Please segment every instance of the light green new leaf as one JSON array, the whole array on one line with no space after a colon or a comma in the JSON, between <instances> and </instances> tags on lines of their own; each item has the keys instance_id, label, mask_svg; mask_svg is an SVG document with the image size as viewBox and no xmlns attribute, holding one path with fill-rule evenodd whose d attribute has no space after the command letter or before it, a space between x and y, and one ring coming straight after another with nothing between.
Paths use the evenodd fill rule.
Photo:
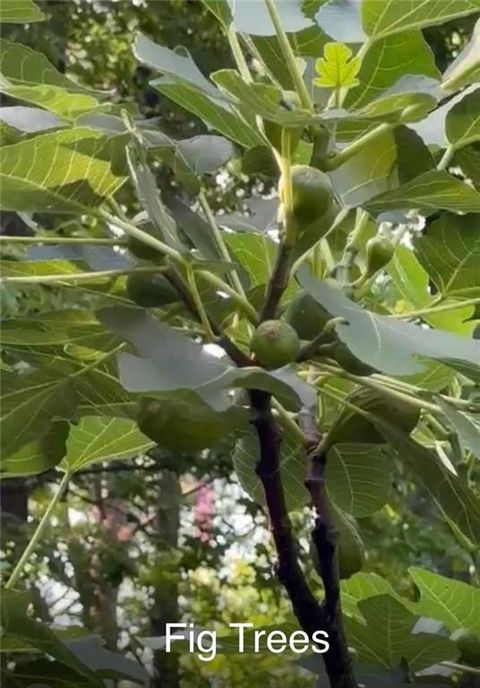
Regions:
<instances>
[{"instance_id":1,"label":"light green new leaf","mask_svg":"<svg viewBox=\"0 0 480 688\"><path fill-rule=\"evenodd\" d=\"M4 210L31 212L47 211L52 212L86 212L99 206L107 198L113 195L127 179L116 167L116 162L121 162L123 154L118 137L108 138L91 129L73 129L38 136L3 148L0 160L0 182L2 187L1 204Z\"/></svg>"},{"instance_id":2,"label":"light green new leaf","mask_svg":"<svg viewBox=\"0 0 480 688\"><path fill-rule=\"evenodd\" d=\"M386 192L370 200L367 205L368 210L375 212L381 212L390 210L418 208L429 210L445 209L455 212L465 212L480 213L480 194L469 186L444 171L429 171L410 181L394 190Z\"/></svg>"},{"instance_id":3,"label":"light green new leaf","mask_svg":"<svg viewBox=\"0 0 480 688\"><path fill-rule=\"evenodd\" d=\"M461 628L480 634L480 616L477 612L480 608L480 589L460 581L454 580L420 568L412 567L408 571L420 593L419 601L411 605L415 613L430 618L438 619L452 632Z\"/></svg>"},{"instance_id":4,"label":"light green new leaf","mask_svg":"<svg viewBox=\"0 0 480 688\"><path fill-rule=\"evenodd\" d=\"M469 414L460 411L441 397L438 397L437 400L443 411L462 441L475 456L480 459L480 418L476 418Z\"/></svg>"},{"instance_id":5,"label":"light green new leaf","mask_svg":"<svg viewBox=\"0 0 480 688\"><path fill-rule=\"evenodd\" d=\"M0 23L17 23L21 24L26 23L31 23L43 21L47 18L45 15L35 3L31 0L3 0L0 4Z\"/></svg>"},{"instance_id":6,"label":"light green new leaf","mask_svg":"<svg viewBox=\"0 0 480 688\"><path fill-rule=\"evenodd\" d=\"M124 418L116 418L101 416L84 416L77 425L73 425L67 442L67 451L61 465L66 471L73 473L93 463L129 458L144 453L155 444L139 430L135 421Z\"/></svg>"},{"instance_id":7,"label":"light green new leaf","mask_svg":"<svg viewBox=\"0 0 480 688\"><path fill-rule=\"evenodd\" d=\"M448 112L446 120L446 132L449 142L458 148L480 140L480 87L472 92L470 92Z\"/></svg>"},{"instance_id":8,"label":"light green new leaf","mask_svg":"<svg viewBox=\"0 0 480 688\"><path fill-rule=\"evenodd\" d=\"M418 671L440 661L456 659L458 652L455 645L448 637L426 633L414 633L414 628L418 620L400 601L389 594L379 594L360 601L357 606L366 623L350 618L346 618L346 630L349 643L355 648L361 660L376 665L393 668L399 666L402 660L406 660L412 671Z\"/></svg>"},{"instance_id":9,"label":"light green new leaf","mask_svg":"<svg viewBox=\"0 0 480 688\"><path fill-rule=\"evenodd\" d=\"M369 444L338 444L330 449L327 460L326 479L328 493L332 500L344 511L357 517L362 517L370 515L381 509L388 500L391 488L391 463L381 447Z\"/></svg>"},{"instance_id":10,"label":"light green new leaf","mask_svg":"<svg viewBox=\"0 0 480 688\"><path fill-rule=\"evenodd\" d=\"M414 239L415 252L418 259L427 272L441 294L445 297L472 297L480 296L480 272L479 268L480 252L480 215L476 214L461 215L443 214L440 218L429 225L426 233Z\"/></svg>"},{"instance_id":11,"label":"light green new leaf","mask_svg":"<svg viewBox=\"0 0 480 688\"><path fill-rule=\"evenodd\" d=\"M455 18L465 16L480 11L480 0L452 0L448 1L442 0L397 0L363 0L361 8L363 27L371 40L378 40L392 34L407 30L416 29L443 23Z\"/></svg>"},{"instance_id":12,"label":"light green new leaf","mask_svg":"<svg viewBox=\"0 0 480 688\"><path fill-rule=\"evenodd\" d=\"M343 43L337 42L330 42L325 44L324 49L324 57L320 58L316 61L315 69L319 76L312 81L318 88L327 88L338 89L344 87L352 87L356 86L360 83L356 77L359 71L361 62L359 56L352 57L353 53L351 49Z\"/></svg>"}]
</instances>

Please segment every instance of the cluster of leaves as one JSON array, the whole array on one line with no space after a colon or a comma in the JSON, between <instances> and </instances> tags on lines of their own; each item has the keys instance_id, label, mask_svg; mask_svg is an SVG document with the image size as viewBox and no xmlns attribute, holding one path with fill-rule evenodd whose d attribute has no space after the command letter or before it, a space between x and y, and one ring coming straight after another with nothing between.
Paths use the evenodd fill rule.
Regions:
<instances>
[{"instance_id":1,"label":"cluster of leaves","mask_svg":"<svg viewBox=\"0 0 480 688\"><path fill-rule=\"evenodd\" d=\"M256 471L259 447L250 425L249 390L261 390L274 400L275 419L284 428L280 475L290 511L306 506L304 437L296 421L305 409L313 409L323 436L328 497L338 521L340 545L362 547L356 521L384 508L398 461L423 488L466 550L473 553L480 539L480 507L475 489L479 448L479 348L473 336L480 302L478 153L480 99L477 25L469 44L442 75L421 32L424 27L479 12L477 0L413 3L408 13L394 1L303 3L291 0L280 3L248 3L204 2L228 36L237 68L216 70L208 80L186 52L167 49L141 34L133 47L137 61L160 74L150 86L203 122L209 133L174 140L129 104L112 103L107 92L85 88L58 71L43 55L20 43L2 40L2 93L27 105L12 105L0 111L2 208L39 221L24 254L7 254L1 265L6 286L53 284L72 294L82 306L10 319L3 322L2 479L25 477L56 469L64 477L46 516L50 514L74 475L92 464L137 456L157 445L175 451L199 451L216 445L234 431L239 437L233 459L240 483L253 499L263 502L263 489ZM449 636L458 630L480 633L471 613L473 588L420 571L411 572L422 597L416 604L398 596L386 580L359 573L342 585L346 632L358 660L358 678L370 685L402 684L438 663L457 660L460 652ZM2 624L10 650L40 650L56 660L55 666L19 663L10 681L27 686L33 674L74 672L76 685L103 685L103 679L124 676L143 682L130 666L85 663L76 645L27 617L25 599L16 593L25 556L7 581ZM299 295L325 315L323 324L304 338L298 360L280 368L262 366L249 350L252 332L266 315L285 319ZM280 198L256 201L245 215L213 214L204 191L210 177L232 160L274 184L281 173ZM307 165L323 174L322 191L331 189L330 203L307 218L291 184L295 165ZM2 22L40 22L46 17L32 1L2 3ZM42 229L41 214L68 216L69 229L60 233ZM154 174L159 165L175 177L177 193L160 193ZM121 202L127 184L136 195L140 212L131 220ZM250 70L240 39L255 58ZM25 554L31 553L42 532L38 530ZM380 256L374 239L389 243ZM306 326L314 319L311 311L303 316ZM278 273L287 252L286 273Z\"/></svg>"}]
</instances>

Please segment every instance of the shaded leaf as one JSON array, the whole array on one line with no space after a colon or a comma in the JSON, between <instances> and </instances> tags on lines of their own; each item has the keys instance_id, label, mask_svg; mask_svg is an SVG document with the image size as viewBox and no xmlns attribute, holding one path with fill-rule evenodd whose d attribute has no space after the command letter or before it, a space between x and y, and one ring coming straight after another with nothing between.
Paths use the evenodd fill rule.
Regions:
<instances>
[{"instance_id":1,"label":"shaded leaf","mask_svg":"<svg viewBox=\"0 0 480 688\"><path fill-rule=\"evenodd\" d=\"M226 356L217 359L199 344L150 316L142 309L113 307L101 309L98 314L100 321L132 343L142 358L123 353L119 357L120 378L125 389L134 392L163 392L181 390L194 390L215 411L223 411L231 406L232 400L228 390L235 388L260 389L274 394L290 409L297 409L302 405L312 405L315 395L315 391L287 367L270 372L254 367L237 368Z\"/></svg>"},{"instance_id":2,"label":"shaded leaf","mask_svg":"<svg viewBox=\"0 0 480 688\"><path fill-rule=\"evenodd\" d=\"M309 496L304 484L306 469L306 464L304 448L298 438L285 428L283 433L280 454L280 462L283 487L288 510L296 510L307 503ZM238 440L233 453L233 465L241 486L255 502L264 505L265 501L263 486L256 472L256 468L260 457L260 448L258 436L255 430L251 429Z\"/></svg>"},{"instance_id":3,"label":"shaded leaf","mask_svg":"<svg viewBox=\"0 0 480 688\"><path fill-rule=\"evenodd\" d=\"M441 461L435 452L423 446L389 423L376 419L374 423L384 436L396 450L399 460L410 469L415 478L422 483L423 487L447 518L456 524L461 531L472 543L480 544L480 500L469 488L464 478L455 475L450 468Z\"/></svg>"},{"instance_id":4,"label":"shaded leaf","mask_svg":"<svg viewBox=\"0 0 480 688\"><path fill-rule=\"evenodd\" d=\"M392 467L390 459L386 456L384 450L377 446L345 443L336 445L328 451L326 474L327 487L330 498L344 511L357 517L363 517L374 513L383 507L388 500L392 481Z\"/></svg>"},{"instance_id":5,"label":"shaded leaf","mask_svg":"<svg viewBox=\"0 0 480 688\"><path fill-rule=\"evenodd\" d=\"M1 623L3 636L11 641L15 640L21 644L25 644L46 654L51 656L89 681L89 685L95 688L104 688L104 683L102 679L79 659L75 654L45 623L41 623L29 617L27 613L27 608L30 601L28 595L8 590L3 590L1 598Z\"/></svg>"},{"instance_id":6,"label":"shaded leaf","mask_svg":"<svg viewBox=\"0 0 480 688\"><path fill-rule=\"evenodd\" d=\"M441 360L454 366L461 365L463 369L476 376L479 371L478 366L480 347L479 342L445 332L426 329L414 324L397 320L368 311L346 297L342 293L315 279L307 269L303 268L298 273L299 282L332 316L345 318L348 324L337 324L336 330L340 338L348 347L353 354L374 368L388 374L397 375L410 375L422 371L422 364L416 359L419 355Z\"/></svg>"},{"instance_id":7,"label":"shaded leaf","mask_svg":"<svg viewBox=\"0 0 480 688\"><path fill-rule=\"evenodd\" d=\"M45 433L30 443L25 445L0 461L0 475L2 479L27 476L41 473L58 465L66 453L66 443L70 428L69 423L62 421L51 423Z\"/></svg>"},{"instance_id":8,"label":"shaded leaf","mask_svg":"<svg viewBox=\"0 0 480 688\"><path fill-rule=\"evenodd\" d=\"M468 145L470 143L480 140L480 88L469 93L449 110L446 119L446 132L448 140L457 147Z\"/></svg>"},{"instance_id":9,"label":"shaded leaf","mask_svg":"<svg viewBox=\"0 0 480 688\"><path fill-rule=\"evenodd\" d=\"M459 411L451 404L446 401L441 397L437 397L437 402L441 408L462 441L475 456L480 459L480 420L469 414Z\"/></svg>"},{"instance_id":10,"label":"shaded leaf","mask_svg":"<svg viewBox=\"0 0 480 688\"><path fill-rule=\"evenodd\" d=\"M448 141L446 129L446 122L450 111L458 104L460 104L465 97L474 92L475 86L470 86L461 92L448 99L431 112L422 120L418 122L408 124L409 128L417 132L422 138L427 145L435 145L443 148L448 145Z\"/></svg>"}]
</instances>

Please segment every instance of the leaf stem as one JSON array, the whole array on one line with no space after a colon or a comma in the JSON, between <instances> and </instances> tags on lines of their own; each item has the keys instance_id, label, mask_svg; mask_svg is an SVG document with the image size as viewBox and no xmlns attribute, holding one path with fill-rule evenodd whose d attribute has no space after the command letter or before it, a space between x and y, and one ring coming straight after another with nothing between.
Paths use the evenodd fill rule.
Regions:
<instances>
[{"instance_id":1,"label":"leaf stem","mask_svg":"<svg viewBox=\"0 0 480 688\"><path fill-rule=\"evenodd\" d=\"M0 279L0 284L49 284L53 283L62 284L75 283L88 282L97 279L110 278L133 273L157 273L166 271L160 267L146 266L145 267L131 268L120 270L110 270L60 274L56 275L32 275L5 277Z\"/></svg>"},{"instance_id":2,"label":"leaf stem","mask_svg":"<svg viewBox=\"0 0 480 688\"><path fill-rule=\"evenodd\" d=\"M57 490L50 502L33 535L31 539L16 565L5 586L5 590L14 588L18 581L25 565L28 561L31 555L35 549L45 529L48 525L51 517L57 505L65 492L71 477L70 473L66 471Z\"/></svg>"},{"instance_id":3,"label":"leaf stem","mask_svg":"<svg viewBox=\"0 0 480 688\"><path fill-rule=\"evenodd\" d=\"M431 306L405 313L395 314L390 315L389 317L397 319L402 319L420 317L420 316L446 312L469 306L474 306L480 304L480 297L474 297L476 298L467 299L460 302L448 303L437 306Z\"/></svg>"},{"instance_id":4,"label":"leaf stem","mask_svg":"<svg viewBox=\"0 0 480 688\"><path fill-rule=\"evenodd\" d=\"M451 161L456 151L456 148L454 144L449 144L446 149L444 153L437 166L437 170L446 170Z\"/></svg>"},{"instance_id":5,"label":"leaf stem","mask_svg":"<svg viewBox=\"0 0 480 688\"><path fill-rule=\"evenodd\" d=\"M207 198L203 189L202 189L199 194L198 198L210 226L223 259L228 262L232 262L232 259L225 243L221 232L217 224ZM231 276L232 284L239 294L244 298L246 297L244 289L239 277L237 271L233 270Z\"/></svg>"},{"instance_id":6,"label":"leaf stem","mask_svg":"<svg viewBox=\"0 0 480 688\"><path fill-rule=\"evenodd\" d=\"M258 314L246 298L241 295L223 280L213 273L203 270L196 269L196 275L202 278L207 282L208 282L217 289L226 293L234 299L237 304L248 318L254 325L258 324Z\"/></svg>"},{"instance_id":7,"label":"leaf stem","mask_svg":"<svg viewBox=\"0 0 480 688\"><path fill-rule=\"evenodd\" d=\"M155 249L166 256L170 257L175 262L183 266L185 262L181 253L167 244L135 226L133 223L111 215L104 210L99 212L99 216L107 222L113 225L139 240Z\"/></svg>"},{"instance_id":8,"label":"leaf stem","mask_svg":"<svg viewBox=\"0 0 480 688\"><path fill-rule=\"evenodd\" d=\"M275 30L278 41L286 63L287 68L289 72L303 107L309 111L313 111L313 105L305 83L299 70L295 55L287 35L283 27L276 5L276 0L264 0Z\"/></svg>"},{"instance_id":9,"label":"leaf stem","mask_svg":"<svg viewBox=\"0 0 480 688\"><path fill-rule=\"evenodd\" d=\"M368 377L359 376L349 373L342 369L323 363L318 365L323 370L329 372L338 377L344 378L361 385L373 389L393 398L407 403L419 409L427 409L433 413L442 414L441 408L437 405L409 394L409 393L394 389Z\"/></svg>"},{"instance_id":10,"label":"leaf stem","mask_svg":"<svg viewBox=\"0 0 480 688\"><path fill-rule=\"evenodd\" d=\"M228 27L227 35L231 50L235 60L235 62L242 77L247 83L252 83L253 81L241 46L236 32L233 23Z\"/></svg>"},{"instance_id":11,"label":"leaf stem","mask_svg":"<svg viewBox=\"0 0 480 688\"><path fill-rule=\"evenodd\" d=\"M198 290L195 277L195 272L192 266L187 266L187 278L189 287L201 322L208 340L211 342L215 341L215 335L213 331Z\"/></svg>"},{"instance_id":12,"label":"leaf stem","mask_svg":"<svg viewBox=\"0 0 480 688\"><path fill-rule=\"evenodd\" d=\"M96 244L94 245L120 246L128 244L125 240L119 239L103 238L81 237L62 237L40 236L0 236L0 244L45 244L84 245Z\"/></svg>"}]
</instances>

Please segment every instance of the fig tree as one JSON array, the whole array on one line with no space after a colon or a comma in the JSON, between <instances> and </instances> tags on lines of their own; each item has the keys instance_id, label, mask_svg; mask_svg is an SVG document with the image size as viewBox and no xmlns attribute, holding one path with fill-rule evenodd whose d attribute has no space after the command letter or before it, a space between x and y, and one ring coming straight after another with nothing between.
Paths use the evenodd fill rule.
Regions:
<instances>
[{"instance_id":1,"label":"fig tree","mask_svg":"<svg viewBox=\"0 0 480 688\"><path fill-rule=\"evenodd\" d=\"M278 368L288 364L296 359L300 350L300 340L294 328L286 322L279 320L268 320L260 324L255 331L251 339L250 346L251 350L262 365L269 368Z\"/></svg>"}]
</instances>

